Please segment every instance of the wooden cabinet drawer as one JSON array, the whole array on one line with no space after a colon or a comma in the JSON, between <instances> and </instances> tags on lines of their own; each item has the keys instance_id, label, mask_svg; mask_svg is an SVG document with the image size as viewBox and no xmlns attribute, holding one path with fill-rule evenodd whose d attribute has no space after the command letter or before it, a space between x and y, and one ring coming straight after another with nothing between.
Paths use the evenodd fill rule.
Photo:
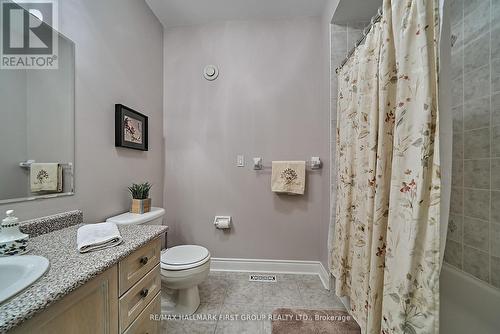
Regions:
<instances>
[{"instance_id":1,"label":"wooden cabinet drawer","mask_svg":"<svg viewBox=\"0 0 500 334\"><path fill-rule=\"evenodd\" d=\"M137 250L119 263L119 295L121 296L137 282L147 273L160 262L161 242L160 237L150 242Z\"/></svg>"},{"instance_id":2,"label":"wooden cabinet drawer","mask_svg":"<svg viewBox=\"0 0 500 334\"><path fill-rule=\"evenodd\" d=\"M121 297L119 301L119 310L120 332L123 332L137 317L157 294L161 288L160 265L157 265L136 284Z\"/></svg>"},{"instance_id":3,"label":"wooden cabinet drawer","mask_svg":"<svg viewBox=\"0 0 500 334\"><path fill-rule=\"evenodd\" d=\"M151 320L150 317L151 314L160 314L161 310L161 293L159 292L140 314L124 333L125 334L159 334L161 327L161 322L157 320Z\"/></svg>"}]
</instances>

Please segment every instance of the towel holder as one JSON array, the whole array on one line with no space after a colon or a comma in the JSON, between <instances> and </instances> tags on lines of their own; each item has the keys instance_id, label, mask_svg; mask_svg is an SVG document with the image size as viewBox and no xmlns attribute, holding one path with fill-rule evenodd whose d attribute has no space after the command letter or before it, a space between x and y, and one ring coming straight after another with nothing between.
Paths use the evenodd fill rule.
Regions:
<instances>
[{"instance_id":1,"label":"towel holder","mask_svg":"<svg viewBox=\"0 0 500 334\"><path fill-rule=\"evenodd\" d=\"M317 170L322 168L322 162L320 158L321 157L311 157L309 161L308 166L311 170ZM270 166L264 166L262 157L254 157L253 160L253 169L256 170L261 170L265 168L270 168Z\"/></svg>"},{"instance_id":2,"label":"towel holder","mask_svg":"<svg viewBox=\"0 0 500 334\"><path fill-rule=\"evenodd\" d=\"M31 168L31 164L35 163L37 161L33 160L28 160L19 163L19 167L28 169ZM71 168L73 167L73 164L71 163L59 163L59 165L61 165L64 169L64 167Z\"/></svg>"},{"instance_id":3,"label":"towel holder","mask_svg":"<svg viewBox=\"0 0 500 334\"><path fill-rule=\"evenodd\" d=\"M20 162L19 165L21 168L30 168L32 163L34 163L37 161L33 160L26 160L28 161Z\"/></svg>"}]
</instances>

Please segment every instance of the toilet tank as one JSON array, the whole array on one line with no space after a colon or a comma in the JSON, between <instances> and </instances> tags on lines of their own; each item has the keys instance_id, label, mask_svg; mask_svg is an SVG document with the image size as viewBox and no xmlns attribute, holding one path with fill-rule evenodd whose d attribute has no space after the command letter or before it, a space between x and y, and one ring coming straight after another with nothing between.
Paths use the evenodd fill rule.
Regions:
<instances>
[{"instance_id":1,"label":"toilet tank","mask_svg":"<svg viewBox=\"0 0 500 334\"><path fill-rule=\"evenodd\" d=\"M151 211L143 214L139 214L128 212L115 216L109 218L105 221L114 223L118 225L163 225L163 219L165 212L164 208L152 207Z\"/></svg>"}]
</instances>

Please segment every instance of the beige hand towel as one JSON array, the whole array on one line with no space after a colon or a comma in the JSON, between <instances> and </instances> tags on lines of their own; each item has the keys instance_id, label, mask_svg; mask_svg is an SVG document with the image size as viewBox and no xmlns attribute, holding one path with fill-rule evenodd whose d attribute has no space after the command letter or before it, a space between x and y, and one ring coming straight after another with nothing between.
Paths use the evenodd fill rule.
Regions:
<instances>
[{"instance_id":1,"label":"beige hand towel","mask_svg":"<svg viewBox=\"0 0 500 334\"><path fill-rule=\"evenodd\" d=\"M43 192L41 191L62 192L62 167L57 163L32 163L30 167L30 184L31 192Z\"/></svg>"},{"instance_id":2,"label":"beige hand towel","mask_svg":"<svg viewBox=\"0 0 500 334\"><path fill-rule=\"evenodd\" d=\"M272 161L272 192L291 194L304 194L305 188L305 169L306 165L305 161Z\"/></svg>"}]
</instances>

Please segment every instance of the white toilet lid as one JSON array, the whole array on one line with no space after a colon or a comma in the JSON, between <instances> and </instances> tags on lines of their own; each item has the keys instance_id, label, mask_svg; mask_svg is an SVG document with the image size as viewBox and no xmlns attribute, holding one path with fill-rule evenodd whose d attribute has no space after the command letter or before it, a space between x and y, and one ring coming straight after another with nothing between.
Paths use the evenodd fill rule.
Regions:
<instances>
[{"instance_id":1,"label":"white toilet lid","mask_svg":"<svg viewBox=\"0 0 500 334\"><path fill-rule=\"evenodd\" d=\"M161 263L170 266L189 267L193 267L192 264L197 264L208 258L210 254L207 249L201 246L193 245L182 245L169 248L162 252L161 257Z\"/></svg>"}]
</instances>

